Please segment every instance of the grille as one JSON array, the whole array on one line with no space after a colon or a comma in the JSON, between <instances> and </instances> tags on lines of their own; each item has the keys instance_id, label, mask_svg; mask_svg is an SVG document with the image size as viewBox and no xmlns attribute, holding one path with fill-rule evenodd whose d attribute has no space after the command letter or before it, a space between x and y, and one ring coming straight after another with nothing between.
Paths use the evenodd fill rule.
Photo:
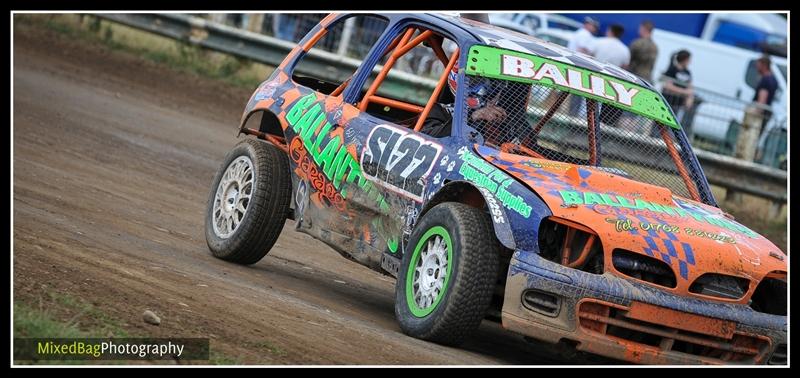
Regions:
<instances>
[{"instance_id":1,"label":"grille","mask_svg":"<svg viewBox=\"0 0 800 378\"><path fill-rule=\"evenodd\" d=\"M602 246L598 236L588 228L564 219L549 217L541 222L539 234L539 246L541 256L551 261L556 262L568 267L595 274L602 274L604 270L603 265L603 259Z\"/></svg>"},{"instance_id":2,"label":"grille","mask_svg":"<svg viewBox=\"0 0 800 378\"><path fill-rule=\"evenodd\" d=\"M788 298L787 283L785 280L785 272L783 272L783 279L768 277L761 281L754 292L751 298L751 307L756 311L776 315L787 316Z\"/></svg>"},{"instance_id":3,"label":"grille","mask_svg":"<svg viewBox=\"0 0 800 378\"><path fill-rule=\"evenodd\" d=\"M787 344L779 344L773 353L768 362L768 364L773 365L787 365Z\"/></svg>"},{"instance_id":4,"label":"grille","mask_svg":"<svg viewBox=\"0 0 800 378\"><path fill-rule=\"evenodd\" d=\"M614 267L618 272L633 278L660 286L671 288L675 288L677 283L675 274L671 267L664 262L660 260L622 249L615 249L612 253L612 262Z\"/></svg>"},{"instance_id":5,"label":"grille","mask_svg":"<svg viewBox=\"0 0 800 378\"><path fill-rule=\"evenodd\" d=\"M689 289L690 292L698 294L728 299L738 299L744 296L749 289L750 281L744 278L727 275L712 273L705 273L693 282Z\"/></svg>"},{"instance_id":6,"label":"grille","mask_svg":"<svg viewBox=\"0 0 800 378\"><path fill-rule=\"evenodd\" d=\"M466 75L465 119L477 141L509 152L576 164L603 167L635 180L668 188L677 195L713 204L713 200L701 173L688 163L694 158L689 147L680 142L676 134L682 132L621 109L549 87L470 75Z\"/></svg>"},{"instance_id":7,"label":"grille","mask_svg":"<svg viewBox=\"0 0 800 378\"><path fill-rule=\"evenodd\" d=\"M661 307L635 302L629 307L593 300L583 300L578 307L579 326L585 330L635 347L648 348L665 352L681 353L702 358L710 363L763 363L770 348L770 340L762 336L746 334L735 330L735 323L677 311Z\"/></svg>"}]
</instances>

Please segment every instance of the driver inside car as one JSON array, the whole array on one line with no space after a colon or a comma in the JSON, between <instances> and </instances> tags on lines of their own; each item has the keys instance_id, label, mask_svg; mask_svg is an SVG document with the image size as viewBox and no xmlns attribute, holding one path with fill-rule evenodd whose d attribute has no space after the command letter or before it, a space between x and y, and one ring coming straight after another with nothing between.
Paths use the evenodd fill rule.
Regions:
<instances>
[{"instance_id":1,"label":"driver inside car","mask_svg":"<svg viewBox=\"0 0 800 378\"><path fill-rule=\"evenodd\" d=\"M465 104L468 115L468 124L476 129L483 137L486 144L498 148L504 143L512 141L513 137L525 132L530 127L525 120L525 108L530 90L530 85L496 80L475 76L466 77L468 84L467 96ZM454 104L436 103L421 127L421 132L438 138L451 135ZM456 65L449 74L448 81L448 86L453 96L456 97L458 68Z\"/></svg>"}]
</instances>

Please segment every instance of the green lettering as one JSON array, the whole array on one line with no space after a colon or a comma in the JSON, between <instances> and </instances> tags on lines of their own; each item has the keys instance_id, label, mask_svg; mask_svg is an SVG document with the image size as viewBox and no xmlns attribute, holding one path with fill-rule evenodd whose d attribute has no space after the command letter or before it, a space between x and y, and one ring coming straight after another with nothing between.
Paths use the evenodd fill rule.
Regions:
<instances>
[{"instance_id":1,"label":"green lettering","mask_svg":"<svg viewBox=\"0 0 800 378\"><path fill-rule=\"evenodd\" d=\"M687 217L685 216L689 215L689 212L680 207L673 207L676 213L682 217Z\"/></svg>"},{"instance_id":2,"label":"green lettering","mask_svg":"<svg viewBox=\"0 0 800 378\"><path fill-rule=\"evenodd\" d=\"M306 139L309 129L313 129L311 124L315 124L314 120L317 118L320 112L321 108L319 104L315 104L315 105L306 111L303 115L293 126L294 131L304 139Z\"/></svg>"},{"instance_id":3,"label":"green lettering","mask_svg":"<svg viewBox=\"0 0 800 378\"><path fill-rule=\"evenodd\" d=\"M327 144L323 150L320 154L320 167L323 168L323 172L330 180L335 172L335 168L334 159L340 149L339 148L341 142L340 138L336 137L329 140Z\"/></svg>"},{"instance_id":4,"label":"green lettering","mask_svg":"<svg viewBox=\"0 0 800 378\"><path fill-rule=\"evenodd\" d=\"M328 132L332 126L328 121L322 128L318 133L316 138L312 146L309 150L314 159L317 164L321 166L320 156L321 154L319 147L321 145L322 141L328 134Z\"/></svg>"},{"instance_id":5,"label":"green lettering","mask_svg":"<svg viewBox=\"0 0 800 378\"><path fill-rule=\"evenodd\" d=\"M697 213L693 211L687 211L686 213L691 216L695 219L699 221L702 221L704 218L705 217L701 214ZM681 210L683 210L682 208ZM685 209L684 211L686 211Z\"/></svg>"},{"instance_id":6,"label":"green lettering","mask_svg":"<svg viewBox=\"0 0 800 378\"><path fill-rule=\"evenodd\" d=\"M583 200L581 195L575 191L565 191L561 190L563 191L559 191L560 195L561 195L565 205L570 205L574 204L578 205L583 204Z\"/></svg>"},{"instance_id":7,"label":"green lettering","mask_svg":"<svg viewBox=\"0 0 800 378\"><path fill-rule=\"evenodd\" d=\"M312 93L297 101L293 107L289 111L286 115L286 119L291 125L295 125L295 124L310 104L313 103L316 98L316 94Z\"/></svg>"},{"instance_id":8,"label":"green lettering","mask_svg":"<svg viewBox=\"0 0 800 378\"><path fill-rule=\"evenodd\" d=\"M600 196L596 193L592 192L584 192L584 199L585 205L602 204L604 204L604 202Z\"/></svg>"},{"instance_id":9,"label":"green lettering","mask_svg":"<svg viewBox=\"0 0 800 378\"><path fill-rule=\"evenodd\" d=\"M651 211L655 211L652 205L648 202L637 198L636 200L635 198L635 208L638 209L645 209Z\"/></svg>"},{"instance_id":10,"label":"green lettering","mask_svg":"<svg viewBox=\"0 0 800 378\"><path fill-rule=\"evenodd\" d=\"M626 198L618 195L616 197L619 202L621 206L628 208L635 208L635 206L629 202L630 201Z\"/></svg>"},{"instance_id":11,"label":"green lettering","mask_svg":"<svg viewBox=\"0 0 800 378\"><path fill-rule=\"evenodd\" d=\"M657 203L651 203L651 205L656 212L665 213L671 215L675 215L674 209L673 208L669 206L665 206Z\"/></svg>"},{"instance_id":12,"label":"green lettering","mask_svg":"<svg viewBox=\"0 0 800 378\"><path fill-rule=\"evenodd\" d=\"M336 168L335 169L335 175L333 175L333 183L334 187L338 190L341 185L342 180L347 166L345 157L350 155L345 147L339 149L333 164ZM368 181L362 176L359 181L359 186L363 188Z\"/></svg>"},{"instance_id":13,"label":"green lettering","mask_svg":"<svg viewBox=\"0 0 800 378\"><path fill-rule=\"evenodd\" d=\"M621 205L613 200L608 194L604 193L600 194L600 195L607 205L615 207L620 207Z\"/></svg>"}]
</instances>

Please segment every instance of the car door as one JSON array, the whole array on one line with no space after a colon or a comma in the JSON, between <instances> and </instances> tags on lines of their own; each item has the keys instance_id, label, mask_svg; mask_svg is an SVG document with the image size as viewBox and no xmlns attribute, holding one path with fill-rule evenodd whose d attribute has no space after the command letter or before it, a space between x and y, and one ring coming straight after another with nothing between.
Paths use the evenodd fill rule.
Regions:
<instances>
[{"instance_id":1,"label":"car door","mask_svg":"<svg viewBox=\"0 0 800 378\"><path fill-rule=\"evenodd\" d=\"M331 74L319 75L320 63L314 50L337 53L353 58L353 51L362 52L361 60L368 61L368 53L383 33L389 21L382 17L359 14L334 19L327 26L323 23L311 30L299 45L302 50L298 57L286 65L291 79L285 91L280 94L280 110L278 114L286 139L290 168L293 173L294 214L298 230L308 233L325 242L338 251L348 255L369 266L379 264L379 254L375 254L371 245L377 243L369 224L382 207L386 208L369 182L363 177L358 160L358 136L364 130L369 130L371 123L361 117L357 108L345 102L344 91L355 74L341 74L333 81ZM371 206L351 206L350 203L367 204L366 200L352 201L352 197L366 195L373 199ZM340 40L330 40L344 38L346 27L350 27L350 46L342 49ZM383 26L375 26L375 19L385 21ZM373 38L364 38L371 33Z\"/></svg>"},{"instance_id":2,"label":"car door","mask_svg":"<svg viewBox=\"0 0 800 378\"><path fill-rule=\"evenodd\" d=\"M447 73L458 57L457 50L448 56L444 46L444 37L422 26L408 25L382 36L388 48L375 51L374 62L381 61L380 70L374 73L372 65L362 65L360 72L364 82L356 82L344 95L349 100L342 104L342 114L352 114L341 125L346 144L356 153L360 172L347 190L346 205L361 219L354 219L366 233L377 238L376 249L382 242L391 254L397 253L404 235L408 234L425 200L436 162L442 156L443 146L441 139L416 131L426 118L425 108L432 108L441 97ZM422 56L428 53L441 63L442 72L437 75L435 88L396 89L388 78L388 72L414 66L403 64L403 59ZM428 40L429 46L423 46L421 40Z\"/></svg>"}]
</instances>

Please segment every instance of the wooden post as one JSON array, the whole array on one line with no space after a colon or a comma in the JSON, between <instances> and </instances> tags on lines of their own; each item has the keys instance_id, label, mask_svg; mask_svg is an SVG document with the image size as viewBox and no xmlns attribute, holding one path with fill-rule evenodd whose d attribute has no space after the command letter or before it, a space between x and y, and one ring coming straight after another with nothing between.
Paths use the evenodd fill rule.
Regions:
<instances>
[{"instance_id":1,"label":"wooden post","mask_svg":"<svg viewBox=\"0 0 800 378\"><path fill-rule=\"evenodd\" d=\"M209 17L210 20L221 24L225 24L225 22L227 15L226 13L211 13Z\"/></svg>"},{"instance_id":2,"label":"wooden post","mask_svg":"<svg viewBox=\"0 0 800 378\"><path fill-rule=\"evenodd\" d=\"M750 105L746 109L743 122L738 137L735 150L735 157L748 161L753 161L757 147L760 131L762 125L763 115L762 109L754 105Z\"/></svg>"},{"instance_id":3,"label":"wooden post","mask_svg":"<svg viewBox=\"0 0 800 378\"><path fill-rule=\"evenodd\" d=\"M730 202L738 204L742 204L742 194L730 188L726 188L725 196L725 200L726 202Z\"/></svg>"},{"instance_id":4,"label":"wooden post","mask_svg":"<svg viewBox=\"0 0 800 378\"><path fill-rule=\"evenodd\" d=\"M783 201L772 201L769 207L767 217L768 220L773 220L779 217L781 214L783 207Z\"/></svg>"}]
</instances>

